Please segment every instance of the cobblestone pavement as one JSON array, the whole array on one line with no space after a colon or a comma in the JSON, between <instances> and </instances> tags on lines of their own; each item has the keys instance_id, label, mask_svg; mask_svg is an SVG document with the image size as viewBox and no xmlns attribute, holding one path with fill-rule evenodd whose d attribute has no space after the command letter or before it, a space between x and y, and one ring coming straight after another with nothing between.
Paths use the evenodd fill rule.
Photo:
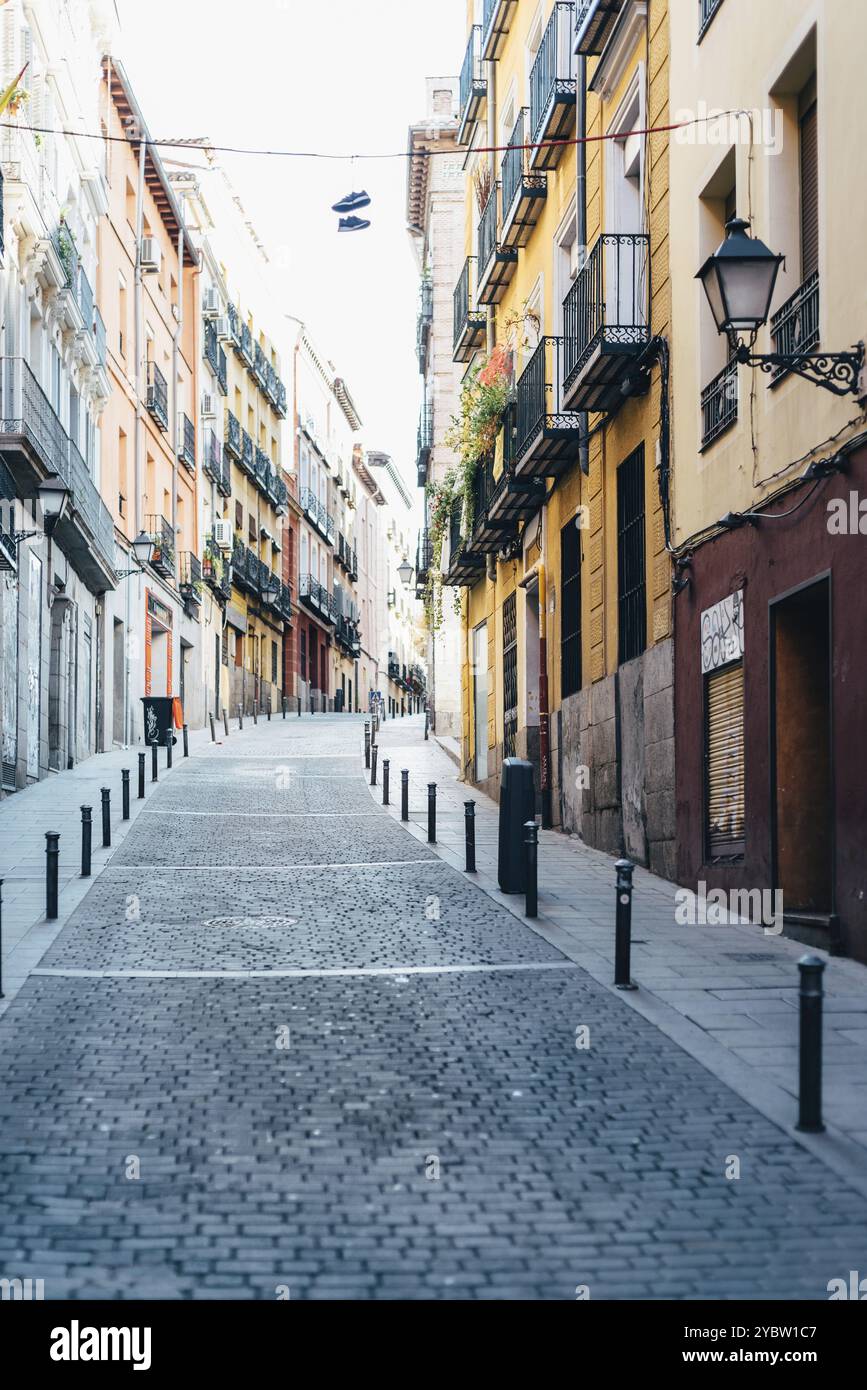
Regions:
<instances>
[{"instance_id":1,"label":"cobblestone pavement","mask_svg":"<svg viewBox=\"0 0 867 1390\"><path fill-rule=\"evenodd\" d=\"M0 1276L44 1278L46 1297L274 1298L287 1287L292 1298L574 1298L583 1285L591 1297L826 1298L826 1283L867 1261L867 1205L860 1195L643 1018L393 821L363 785L360 721L337 716L249 727L228 746L207 747L160 787L0 1022L5 1081L0 1106Z\"/></svg>"}]
</instances>

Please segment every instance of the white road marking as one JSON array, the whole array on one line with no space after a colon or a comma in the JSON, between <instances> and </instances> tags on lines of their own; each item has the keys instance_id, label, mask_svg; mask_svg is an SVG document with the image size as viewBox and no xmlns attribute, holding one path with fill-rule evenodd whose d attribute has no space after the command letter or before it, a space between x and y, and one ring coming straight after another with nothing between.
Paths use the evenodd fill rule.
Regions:
<instances>
[{"instance_id":1,"label":"white road marking","mask_svg":"<svg viewBox=\"0 0 867 1390\"><path fill-rule=\"evenodd\" d=\"M214 970L107 968L102 969L52 968L34 968L29 975L65 978L184 978L205 979L218 978L251 979L324 977L395 976L488 973L501 973L558 970L577 970L581 968L572 960L549 962L390 967L281 968L271 970L241 969Z\"/></svg>"}]
</instances>

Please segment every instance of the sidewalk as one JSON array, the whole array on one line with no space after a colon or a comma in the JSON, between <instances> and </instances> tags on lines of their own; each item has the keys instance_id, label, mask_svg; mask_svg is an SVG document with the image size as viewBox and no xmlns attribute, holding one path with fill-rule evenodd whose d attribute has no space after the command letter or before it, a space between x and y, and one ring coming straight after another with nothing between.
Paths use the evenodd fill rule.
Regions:
<instances>
[{"instance_id":1,"label":"sidewalk","mask_svg":"<svg viewBox=\"0 0 867 1390\"><path fill-rule=\"evenodd\" d=\"M152 788L150 748L146 752L145 799L137 799L139 746L95 755L70 770L48 776L28 788L0 800L0 878L2 882L2 1014L123 841L148 799ZM45 920L46 848L45 833L59 831L58 918L52 921ZM92 875L81 879L81 805L92 807ZM160 782L177 774L184 764L182 736L178 730L171 772L166 767L166 749L159 749L158 774ZM111 790L111 847L102 848L101 787ZM189 732L190 759L211 744L209 729ZM130 769L130 820L122 821L122 769ZM235 720L230 722L230 739L243 739ZM222 725L218 724L217 743L224 740ZM254 726L249 718L243 731Z\"/></svg>"},{"instance_id":2,"label":"sidewalk","mask_svg":"<svg viewBox=\"0 0 867 1390\"><path fill-rule=\"evenodd\" d=\"M617 998L649 1019L757 1109L791 1133L844 1176L867 1187L867 969L859 963L817 952L826 962L823 1054L825 1135L797 1135L799 961L807 948L781 936L766 936L761 928L736 919L722 926L683 926L674 922L676 885L637 867L634 876L631 971L637 992L616 991ZM423 840L427 834L427 783L437 781L437 853L460 869L464 869L464 802L472 800L475 806L477 883L490 895L613 992L615 890L614 859L559 831L539 831L539 916L532 921L523 917L524 897L501 894L497 882L498 805L474 788L460 783L453 760L432 735L427 743L420 737L423 717L388 720L380 727L377 800L381 801L381 762L389 758L391 814L400 817L400 769L410 770L410 831Z\"/></svg>"}]
</instances>

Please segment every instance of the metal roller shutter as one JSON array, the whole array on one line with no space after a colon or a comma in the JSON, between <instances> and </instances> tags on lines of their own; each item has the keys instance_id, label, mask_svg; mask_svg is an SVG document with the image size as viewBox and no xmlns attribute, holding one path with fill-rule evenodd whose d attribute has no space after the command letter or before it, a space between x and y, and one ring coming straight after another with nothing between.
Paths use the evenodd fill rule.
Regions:
<instances>
[{"instance_id":1,"label":"metal roller shutter","mask_svg":"<svg viewBox=\"0 0 867 1390\"><path fill-rule=\"evenodd\" d=\"M744 675L742 662L738 662L706 676L706 706L705 739L707 820L706 825L707 853L710 858L743 856L744 852Z\"/></svg>"}]
</instances>

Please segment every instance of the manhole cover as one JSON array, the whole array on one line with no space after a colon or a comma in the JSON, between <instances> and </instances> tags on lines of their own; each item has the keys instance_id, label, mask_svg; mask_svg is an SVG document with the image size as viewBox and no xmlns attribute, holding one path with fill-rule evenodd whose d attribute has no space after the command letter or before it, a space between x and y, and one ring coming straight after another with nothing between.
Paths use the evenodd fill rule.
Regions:
<instances>
[{"instance_id":1,"label":"manhole cover","mask_svg":"<svg viewBox=\"0 0 867 1390\"><path fill-rule=\"evenodd\" d=\"M728 959L742 963L760 963L769 961L771 957L769 953L749 952L729 952L724 954Z\"/></svg>"},{"instance_id":2,"label":"manhole cover","mask_svg":"<svg viewBox=\"0 0 867 1390\"><path fill-rule=\"evenodd\" d=\"M205 920L203 925L207 927L235 929L287 928L296 925L298 919L290 917L274 916L252 917L233 917L219 917Z\"/></svg>"}]
</instances>

